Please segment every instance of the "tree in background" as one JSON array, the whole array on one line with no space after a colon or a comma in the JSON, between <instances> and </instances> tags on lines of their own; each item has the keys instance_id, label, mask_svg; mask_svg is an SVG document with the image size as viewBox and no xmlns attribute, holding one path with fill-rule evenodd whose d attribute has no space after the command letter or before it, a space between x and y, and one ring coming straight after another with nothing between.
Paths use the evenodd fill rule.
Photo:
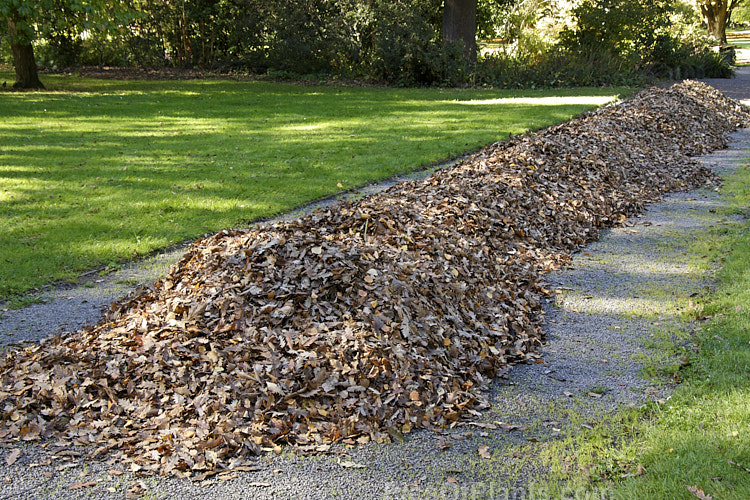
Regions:
<instances>
[{"instance_id":1,"label":"tree in background","mask_svg":"<svg viewBox=\"0 0 750 500\"><path fill-rule=\"evenodd\" d=\"M562 46L570 51L585 54L599 54L602 58L617 60L625 67L637 67L658 60L663 52L669 52L671 40L670 28L673 24L671 16L674 8L675 0L655 0L647 2L637 2L630 0L583 0L573 11L576 22L574 27L563 29L560 37Z\"/></svg>"},{"instance_id":2,"label":"tree in background","mask_svg":"<svg viewBox=\"0 0 750 500\"><path fill-rule=\"evenodd\" d=\"M445 0L443 11L442 37L444 45L459 42L463 43L463 50L464 56L468 61L472 65L476 63L477 55L476 32L477 34L477 0Z\"/></svg>"},{"instance_id":3,"label":"tree in background","mask_svg":"<svg viewBox=\"0 0 750 500\"><path fill-rule=\"evenodd\" d=\"M83 33L111 29L124 21L123 15L128 12L121 0L0 0L0 26L7 26L6 35L11 47L16 78L13 88L24 89L38 89L44 87L38 75L33 43L40 36L55 36L54 33L66 33L70 41ZM70 37L71 30L75 30L75 35Z\"/></svg>"},{"instance_id":4,"label":"tree in background","mask_svg":"<svg viewBox=\"0 0 750 500\"><path fill-rule=\"evenodd\" d=\"M694 76L724 74L728 69L708 51L708 36L701 34L699 2L714 7L716 0L401 0L0 0L0 35L9 40L12 54L3 45L0 57L4 62L12 59L17 72L16 87L41 88L35 62L50 68L80 65L135 65L143 67L201 68L222 71L247 71L283 79L301 74L328 74L371 79L398 85L459 85L471 82L504 86L563 85L625 83L655 76ZM726 0L727 19L740 0ZM477 40L491 40L478 59Z\"/></svg>"},{"instance_id":5,"label":"tree in background","mask_svg":"<svg viewBox=\"0 0 750 500\"><path fill-rule=\"evenodd\" d=\"M723 43L727 43L726 28L731 19L732 11L744 0L698 0L698 6L706 22L708 33L719 42Z\"/></svg>"},{"instance_id":6,"label":"tree in background","mask_svg":"<svg viewBox=\"0 0 750 500\"><path fill-rule=\"evenodd\" d=\"M23 0L0 0L0 20L4 20L7 26L7 37L10 44L13 57L16 79L13 87L26 89L43 88L43 85L39 79L32 43L34 36L33 16L36 12L34 2Z\"/></svg>"}]
</instances>

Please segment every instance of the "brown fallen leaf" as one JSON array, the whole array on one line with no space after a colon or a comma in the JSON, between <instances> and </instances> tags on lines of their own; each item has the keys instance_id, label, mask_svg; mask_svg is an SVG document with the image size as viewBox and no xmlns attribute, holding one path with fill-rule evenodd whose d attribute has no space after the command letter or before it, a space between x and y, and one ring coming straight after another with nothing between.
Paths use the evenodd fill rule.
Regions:
<instances>
[{"instance_id":1,"label":"brown fallen leaf","mask_svg":"<svg viewBox=\"0 0 750 500\"><path fill-rule=\"evenodd\" d=\"M77 482L72 484L68 486L68 489L73 490L77 490L81 489L90 488L99 484L95 481L89 481L87 482Z\"/></svg>"},{"instance_id":2,"label":"brown fallen leaf","mask_svg":"<svg viewBox=\"0 0 750 500\"><path fill-rule=\"evenodd\" d=\"M357 463L350 460L340 461L339 464L340 466L347 469L362 469L366 468L366 466L362 464Z\"/></svg>"},{"instance_id":3,"label":"brown fallen leaf","mask_svg":"<svg viewBox=\"0 0 750 500\"><path fill-rule=\"evenodd\" d=\"M444 451L452 447L453 443L450 441L442 437L441 436L438 440L437 445L442 451Z\"/></svg>"},{"instance_id":4,"label":"brown fallen leaf","mask_svg":"<svg viewBox=\"0 0 750 500\"><path fill-rule=\"evenodd\" d=\"M22 453L20 449L16 448L15 448L5 457L6 463L8 466L12 466L18 459L21 455Z\"/></svg>"},{"instance_id":5,"label":"brown fallen leaf","mask_svg":"<svg viewBox=\"0 0 750 500\"><path fill-rule=\"evenodd\" d=\"M148 490L144 482L142 481L137 481L129 484L128 489L126 493L126 499L134 499L139 498L146 494Z\"/></svg>"},{"instance_id":6,"label":"brown fallen leaf","mask_svg":"<svg viewBox=\"0 0 750 500\"><path fill-rule=\"evenodd\" d=\"M482 445L478 447L478 453L481 458L486 459L491 459L491 455L489 451L489 447L486 445Z\"/></svg>"},{"instance_id":7,"label":"brown fallen leaf","mask_svg":"<svg viewBox=\"0 0 750 500\"><path fill-rule=\"evenodd\" d=\"M459 481L454 477L451 476L446 479L447 483L452 484L458 484Z\"/></svg>"},{"instance_id":8,"label":"brown fallen leaf","mask_svg":"<svg viewBox=\"0 0 750 500\"><path fill-rule=\"evenodd\" d=\"M712 500L712 496L708 494L707 494L698 486L687 486L688 491L689 491L696 497L701 500Z\"/></svg>"},{"instance_id":9,"label":"brown fallen leaf","mask_svg":"<svg viewBox=\"0 0 750 500\"><path fill-rule=\"evenodd\" d=\"M483 428L488 429L497 429L497 424L481 422L467 422L467 425Z\"/></svg>"}]
</instances>

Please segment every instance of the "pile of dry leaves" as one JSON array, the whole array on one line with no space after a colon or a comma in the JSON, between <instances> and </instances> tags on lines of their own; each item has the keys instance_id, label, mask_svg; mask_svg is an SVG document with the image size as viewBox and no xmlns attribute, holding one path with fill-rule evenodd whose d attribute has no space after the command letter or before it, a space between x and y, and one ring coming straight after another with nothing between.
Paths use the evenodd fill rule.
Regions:
<instances>
[{"instance_id":1,"label":"pile of dry leaves","mask_svg":"<svg viewBox=\"0 0 750 500\"><path fill-rule=\"evenodd\" d=\"M504 374L510 364L532 359L540 340L542 273L564 262L569 254L664 192L692 188L713 181L711 173L686 157L724 147L727 133L750 123L747 111L704 84L686 82L667 89L652 89L559 126L491 146L453 169L441 171L426 180L400 184L381 194L313 213L297 221L241 231L224 231L194 243L165 279L113 306L105 320L86 330L49 339L41 345L7 353L0 362L0 402L3 418L0 436L6 440L52 438L60 445L93 445L100 456L122 456L136 470L182 475L202 474L239 464L243 458L288 443L303 450L319 450L336 441L386 440L416 427L446 426L483 407L481 388L489 378Z\"/></svg>"}]
</instances>

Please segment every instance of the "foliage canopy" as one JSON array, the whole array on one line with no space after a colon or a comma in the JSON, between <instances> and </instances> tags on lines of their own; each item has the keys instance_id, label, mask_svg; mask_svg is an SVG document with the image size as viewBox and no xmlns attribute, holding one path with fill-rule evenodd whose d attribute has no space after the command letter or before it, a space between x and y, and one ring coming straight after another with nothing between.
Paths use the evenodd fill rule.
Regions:
<instances>
[{"instance_id":1,"label":"foliage canopy","mask_svg":"<svg viewBox=\"0 0 750 500\"><path fill-rule=\"evenodd\" d=\"M697 19L697 9L678 0L639 2L632 0L477 0L476 28L479 39L487 41L476 66L457 44L443 43L443 0L179 0L41 0L42 10L32 9L30 0L0 0L0 18L15 14L27 41L33 40L39 64L52 68L86 65L198 68L226 72L248 72L282 78L305 74L322 74L371 79L396 85L459 85L469 83L515 86L631 83L648 76L724 76L728 69L706 50L707 44L688 27ZM692 16L680 15L689 8Z\"/></svg>"}]
</instances>

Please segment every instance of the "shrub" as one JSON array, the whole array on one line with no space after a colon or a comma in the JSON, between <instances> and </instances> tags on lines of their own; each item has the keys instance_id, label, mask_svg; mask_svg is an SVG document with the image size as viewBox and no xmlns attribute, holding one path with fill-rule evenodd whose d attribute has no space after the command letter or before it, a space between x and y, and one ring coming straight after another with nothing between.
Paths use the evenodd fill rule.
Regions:
<instances>
[{"instance_id":1,"label":"shrub","mask_svg":"<svg viewBox=\"0 0 750 500\"><path fill-rule=\"evenodd\" d=\"M606 52L601 51L574 55L556 48L552 48L539 57L521 54L494 53L480 58L477 70L476 81L482 84L508 88L533 88L612 85L638 85L644 83L645 79L643 75L623 68L620 62L607 56Z\"/></svg>"},{"instance_id":2,"label":"shrub","mask_svg":"<svg viewBox=\"0 0 750 500\"><path fill-rule=\"evenodd\" d=\"M469 73L468 63L464 60L462 46L459 42L443 48L440 31L435 27L441 25L435 18L439 12L439 3L432 0L418 0L410 4L382 0L373 4L372 23L363 42L365 52L369 61L366 69L373 77L398 85L425 85L434 84L455 85L466 81Z\"/></svg>"},{"instance_id":3,"label":"shrub","mask_svg":"<svg viewBox=\"0 0 750 500\"><path fill-rule=\"evenodd\" d=\"M364 77L400 86L427 85L457 86L473 82L508 87L569 86L638 83L650 78L726 76L732 72L721 56L709 50L705 37L690 29L692 10L680 9L678 0L635 2L631 0L583 0L572 10L573 24L567 24L569 10L560 10L561 0L491 0L479 2L478 23L479 33L503 41L500 50L483 56L474 67L464 57L460 42L444 47L441 34L443 0L184 0L150 0L137 3L141 11L122 22L114 18L105 31L88 33L83 31L88 22L83 13L73 10L53 13L38 48L37 60L43 65L60 67L81 64L196 67L270 74L273 78L298 78L302 75Z\"/></svg>"},{"instance_id":4,"label":"shrub","mask_svg":"<svg viewBox=\"0 0 750 500\"><path fill-rule=\"evenodd\" d=\"M560 34L560 47L572 56L573 61L592 53L599 54L600 62L604 63L608 60L614 60L626 74L640 73L657 77L686 77L725 76L732 73L729 65L710 50L706 39L699 36L689 28L690 23L683 19L679 20L675 17L688 15L682 10L678 9L675 0L657 0L639 3L626 0L585 0L574 9L575 26L563 29Z\"/></svg>"}]
</instances>

